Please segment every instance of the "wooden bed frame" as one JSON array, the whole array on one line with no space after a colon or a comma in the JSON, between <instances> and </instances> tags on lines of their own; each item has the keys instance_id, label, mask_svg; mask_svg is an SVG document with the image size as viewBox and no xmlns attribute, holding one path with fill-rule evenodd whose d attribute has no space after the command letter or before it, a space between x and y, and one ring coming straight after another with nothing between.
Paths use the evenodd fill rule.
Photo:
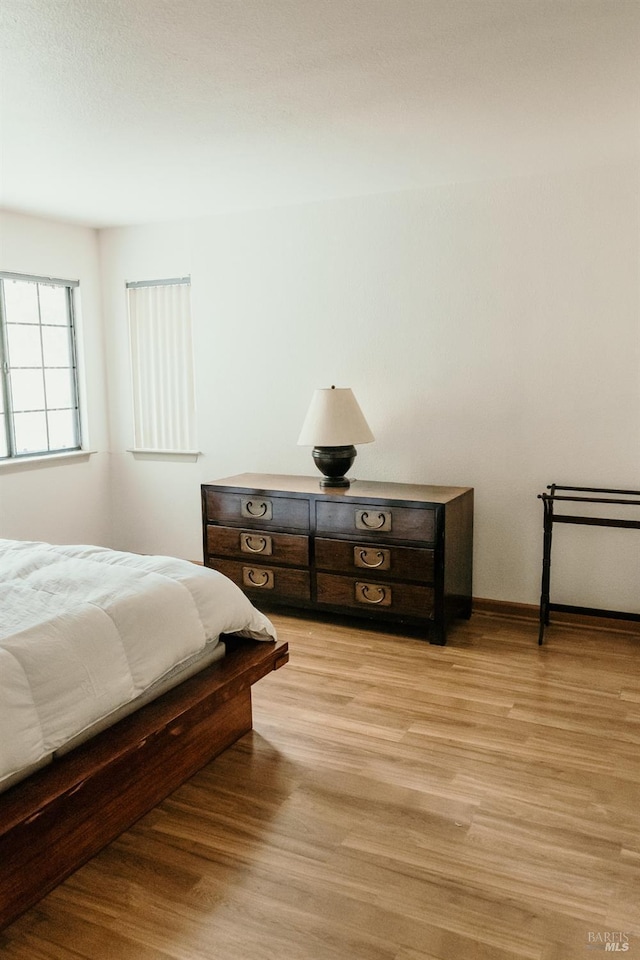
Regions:
<instances>
[{"instance_id":1,"label":"wooden bed frame","mask_svg":"<svg viewBox=\"0 0 640 960\"><path fill-rule=\"evenodd\" d=\"M251 684L288 662L288 645L284 642L238 640L225 636L226 656L94 738L0 795L0 930L7 926L196 772L252 728Z\"/></svg>"}]
</instances>

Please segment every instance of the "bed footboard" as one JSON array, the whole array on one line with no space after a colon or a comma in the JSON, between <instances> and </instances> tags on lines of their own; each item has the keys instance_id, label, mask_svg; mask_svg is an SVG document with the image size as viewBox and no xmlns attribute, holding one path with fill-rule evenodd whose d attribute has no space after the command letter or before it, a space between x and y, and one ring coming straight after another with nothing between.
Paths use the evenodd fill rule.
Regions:
<instances>
[{"instance_id":1,"label":"bed footboard","mask_svg":"<svg viewBox=\"0 0 640 960\"><path fill-rule=\"evenodd\" d=\"M183 783L188 778L252 728L251 685L289 660L287 643L241 641L236 643L225 638L229 648L226 657L180 685L0 796L0 929L6 926Z\"/></svg>"}]
</instances>

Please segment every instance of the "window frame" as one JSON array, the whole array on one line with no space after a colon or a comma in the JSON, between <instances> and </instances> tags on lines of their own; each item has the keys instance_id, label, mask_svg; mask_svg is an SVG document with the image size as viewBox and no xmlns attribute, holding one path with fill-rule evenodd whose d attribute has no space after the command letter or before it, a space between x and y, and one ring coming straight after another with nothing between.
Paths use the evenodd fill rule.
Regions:
<instances>
[{"instance_id":1,"label":"window frame","mask_svg":"<svg viewBox=\"0 0 640 960\"><path fill-rule=\"evenodd\" d=\"M79 281L46 276L5 271L0 271L0 389L2 396L5 420L5 438L7 450L6 456L0 455L0 465L72 455L83 453L83 424L80 402L81 395L78 362L75 291L79 289ZM7 314L5 295L5 280L61 287L65 290L66 313L68 324L70 372L71 380L71 408L74 412L74 445L21 452L16 451L15 430L15 414L11 386L11 375L12 367L9 356L8 325L11 321ZM57 409L47 405L46 383L44 389L44 405L42 409L46 414ZM38 329L42 331L42 319L38 290ZM47 443L49 443L49 425L46 421ZM45 366L43 356L41 370L52 369ZM12 369L20 369L16 364Z\"/></svg>"}]
</instances>

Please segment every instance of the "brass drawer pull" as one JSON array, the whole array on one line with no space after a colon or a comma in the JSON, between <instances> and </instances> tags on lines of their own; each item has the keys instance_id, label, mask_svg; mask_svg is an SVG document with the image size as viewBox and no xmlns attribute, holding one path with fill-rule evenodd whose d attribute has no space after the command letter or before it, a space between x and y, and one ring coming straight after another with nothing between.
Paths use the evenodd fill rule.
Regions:
<instances>
[{"instance_id":1,"label":"brass drawer pull","mask_svg":"<svg viewBox=\"0 0 640 960\"><path fill-rule=\"evenodd\" d=\"M358 582L356 584L355 597L357 602L386 606L390 606L392 601L392 593L391 588L385 585L381 585Z\"/></svg>"},{"instance_id":2,"label":"brass drawer pull","mask_svg":"<svg viewBox=\"0 0 640 960\"><path fill-rule=\"evenodd\" d=\"M361 568L378 569L386 570L390 569L391 563L391 551L383 548L375 549L357 546L354 549L354 565Z\"/></svg>"},{"instance_id":3,"label":"brass drawer pull","mask_svg":"<svg viewBox=\"0 0 640 960\"><path fill-rule=\"evenodd\" d=\"M240 548L242 552L246 552L267 555L272 555L272 538L269 536L240 533Z\"/></svg>"},{"instance_id":4,"label":"brass drawer pull","mask_svg":"<svg viewBox=\"0 0 640 960\"><path fill-rule=\"evenodd\" d=\"M272 520L272 503L268 500L241 498L241 516L248 518L255 519Z\"/></svg>"},{"instance_id":5,"label":"brass drawer pull","mask_svg":"<svg viewBox=\"0 0 640 960\"><path fill-rule=\"evenodd\" d=\"M355 525L357 529L384 531L391 531L391 511L379 511L372 513L365 510L357 510L355 517Z\"/></svg>"},{"instance_id":6,"label":"brass drawer pull","mask_svg":"<svg viewBox=\"0 0 640 960\"><path fill-rule=\"evenodd\" d=\"M273 589L274 585L274 576L273 571L260 568L243 567L242 572L243 585L250 587L262 589Z\"/></svg>"}]
</instances>

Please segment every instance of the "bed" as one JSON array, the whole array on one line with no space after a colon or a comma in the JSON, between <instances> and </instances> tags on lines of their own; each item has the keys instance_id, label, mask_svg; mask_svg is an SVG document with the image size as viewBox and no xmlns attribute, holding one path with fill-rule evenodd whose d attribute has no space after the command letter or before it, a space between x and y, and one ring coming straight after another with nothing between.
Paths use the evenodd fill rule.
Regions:
<instances>
[{"instance_id":1,"label":"bed","mask_svg":"<svg viewBox=\"0 0 640 960\"><path fill-rule=\"evenodd\" d=\"M272 624L229 579L212 570L172 558L139 556L92 546L65 546L0 539L0 929L14 919L194 773L252 727L251 685L288 661L287 644L278 641Z\"/></svg>"}]
</instances>

